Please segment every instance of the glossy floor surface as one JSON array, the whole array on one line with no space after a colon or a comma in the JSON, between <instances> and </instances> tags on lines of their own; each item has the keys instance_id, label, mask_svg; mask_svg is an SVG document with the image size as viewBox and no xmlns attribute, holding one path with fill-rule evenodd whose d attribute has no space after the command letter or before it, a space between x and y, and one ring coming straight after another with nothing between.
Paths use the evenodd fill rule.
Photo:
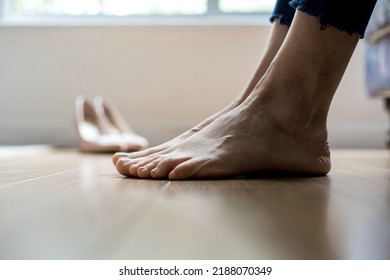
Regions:
<instances>
[{"instance_id":1,"label":"glossy floor surface","mask_svg":"<svg viewBox=\"0 0 390 280\"><path fill-rule=\"evenodd\" d=\"M328 176L313 178L246 178L224 180L186 181L143 180L124 178L117 174L111 163L111 155L82 154L74 150L60 150L40 148L23 149L0 149L0 259L390 259L390 152L383 150L335 150L332 155L333 168Z\"/></svg>"}]
</instances>

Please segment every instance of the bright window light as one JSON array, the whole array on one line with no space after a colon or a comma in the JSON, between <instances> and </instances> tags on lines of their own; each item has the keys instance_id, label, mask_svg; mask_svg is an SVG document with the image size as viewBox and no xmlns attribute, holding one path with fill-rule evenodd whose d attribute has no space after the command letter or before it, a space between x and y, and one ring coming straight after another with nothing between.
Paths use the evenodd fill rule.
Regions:
<instances>
[{"instance_id":1,"label":"bright window light","mask_svg":"<svg viewBox=\"0 0 390 280\"><path fill-rule=\"evenodd\" d=\"M205 14L207 11L207 0L146 0L115 0L117 1L109 0L102 1L102 13L106 15L176 15L196 15Z\"/></svg>"},{"instance_id":2,"label":"bright window light","mask_svg":"<svg viewBox=\"0 0 390 280\"><path fill-rule=\"evenodd\" d=\"M228 15L262 13L268 13L272 11L276 0L0 0L3 5L3 16L7 17L42 16L151 16L155 15L162 16L176 15L187 16L211 15L215 16L222 15Z\"/></svg>"},{"instance_id":3,"label":"bright window light","mask_svg":"<svg viewBox=\"0 0 390 280\"><path fill-rule=\"evenodd\" d=\"M65 15L76 16L84 16L103 15L116 16L139 15L199 15L207 13L207 0L9 0L9 5L12 14L23 16Z\"/></svg>"},{"instance_id":4,"label":"bright window light","mask_svg":"<svg viewBox=\"0 0 390 280\"><path fill-rule=\"evenodd\" d=\"M271 12L274 7L276 1L274 0L220 0L219 3L220 8L221 12L230 13L258 13Z\"/></svg>"}]
</instances>

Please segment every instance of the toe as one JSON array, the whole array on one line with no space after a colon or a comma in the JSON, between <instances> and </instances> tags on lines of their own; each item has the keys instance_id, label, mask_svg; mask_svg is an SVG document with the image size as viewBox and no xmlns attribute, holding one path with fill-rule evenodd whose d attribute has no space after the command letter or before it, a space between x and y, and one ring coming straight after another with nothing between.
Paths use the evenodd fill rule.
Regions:
<instances>
[{"instance_id":1,"label":"toe","mask_svg":"<svg viewBox=\"0 0 390 280\"><path fill-rule=\"evenodd\" d=\"M137 176L140 178L151 178L151 171L158 165L159 161L157 160L155 160L139 168L138 168L137 172Z\"/></svg>"},{"instance_id":2,"label":"toe","mask_svg":"<svg viewBox=\"0 0 390 280\"><path fill-rule=\"evenodd\" d=\"M158 164L151 172L151 177L158 179L168 178L168 174L178 165L184 162L189 160L189 158L166 158L161 160Z\"/></svg>"},{"instance_id":3,"label":"toe","mask_svg":"<svg viewBox=\"0 0 390 280\"><path fill-rule=\"evenodd\" d=\"M194 160L189 160L178 165L169 173L168 178L171 180L183 180L193 178L199 171L204 165L202 162Z\"/></svg>"},{"instance_id":4,"label":"toe","mask_svg":"<svg viewBox=\"0 0 390 280\"><path fill-rule=\"evenodd\" d=\"M115 153L112 159L114 165L116 166L117 163L119 159L124 158L128 156L128 153L116 152L118 153Z\"/></svg>"},{"instance_id":5,"label":"toe","mask_svg":"<svg viewBox=\"0 0 390 280\"><path fill-rule=\"evenodd\" d=\"M130 175L135 177L137 176L137 172L139 167L138 168L137 164L130 164L129 167L129 173Z\"/></svg>"},{"instance_id":6,"label":"toe","mask_svg":"<svg viewBox=\"0 0 390 280\"><path fill-rule=\"evenodd\" d=\"M143 158L137 159L132 161L129 167L129 171L132 176L138 176L138 169L142 168L151 162L159 158L158 156L152 156L150 157Z\"/></svg>"},{"instance_id":7,"label":"toe","mask_svg":"<svg viewBox=\"0 0 390 280\"><path fill-rule=\"evenodd\" d=\"M126 176L131 176L130 172L129 171L129 162L127 160L123 159L118 159L115 166L119 174Z\"/></svg>"}]
</instances>

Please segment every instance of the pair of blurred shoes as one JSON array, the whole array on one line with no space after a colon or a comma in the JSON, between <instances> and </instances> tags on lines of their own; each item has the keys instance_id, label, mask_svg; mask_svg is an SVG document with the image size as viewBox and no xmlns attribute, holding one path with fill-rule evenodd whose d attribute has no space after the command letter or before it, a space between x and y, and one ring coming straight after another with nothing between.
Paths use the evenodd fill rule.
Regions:
<instances>
[{"instance_id":1,"label":"pair of blurred shoes","mask_svg":"<svg viewBox=\"0 0 390 280\"><path fill-rule=\"evenodd\" d=\"M80 141L80 150L86 152L126 152L142 150L148 147L148 141L143 137L136 134L127 123L114 103L107 99L101 96L97 96L92 100L89 98L82 96L78 96L76 99L75 110L75 116L76 124Z\"/></svg>"}]
</instances>

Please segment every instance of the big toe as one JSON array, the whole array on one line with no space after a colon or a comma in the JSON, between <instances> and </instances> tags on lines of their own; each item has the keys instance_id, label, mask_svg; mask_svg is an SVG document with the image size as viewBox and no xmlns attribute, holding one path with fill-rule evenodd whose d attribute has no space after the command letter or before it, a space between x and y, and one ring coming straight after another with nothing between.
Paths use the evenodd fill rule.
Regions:
<instances>
[{"instance_id":1,"label":"big toe","mask_svg":"<svg viewBox=\"0 0 390 280\"><path fill-rule=\"evenodd\" d=\"M130 172L129 171L129 166L128 161L127 161L123 159L119 159L116 163L115 166L119 174L126 176L131 176Z\"/></svg>"},{"instance_id":2,"label":"big toe","mask_svg":"<svg viewBox=\"0 0 390 280\"><path fill-rule=\"evenodd\" d=\"M198 178L200 172L204 170L206 165L207 164L199 160L192 159L184 162L178 165L174 168L172 170L168 175L169 180L184 180L194 178ZM202 174L205 178L209 177L213 177L209 175L211 174Z\"/></svg>"},{"instance_id":3,"label":"big toe","mask_svg":"<svg viewBox=\"0 0 390 280\"><path fill-rule=\"evenodd\" d=\"M128 155L128 153L118 152L117 153L116 152L112 158L112 161L115 166L116 166L116 165L118 161L119 160L127 157Z\"/></svg>"}]
</instances>

